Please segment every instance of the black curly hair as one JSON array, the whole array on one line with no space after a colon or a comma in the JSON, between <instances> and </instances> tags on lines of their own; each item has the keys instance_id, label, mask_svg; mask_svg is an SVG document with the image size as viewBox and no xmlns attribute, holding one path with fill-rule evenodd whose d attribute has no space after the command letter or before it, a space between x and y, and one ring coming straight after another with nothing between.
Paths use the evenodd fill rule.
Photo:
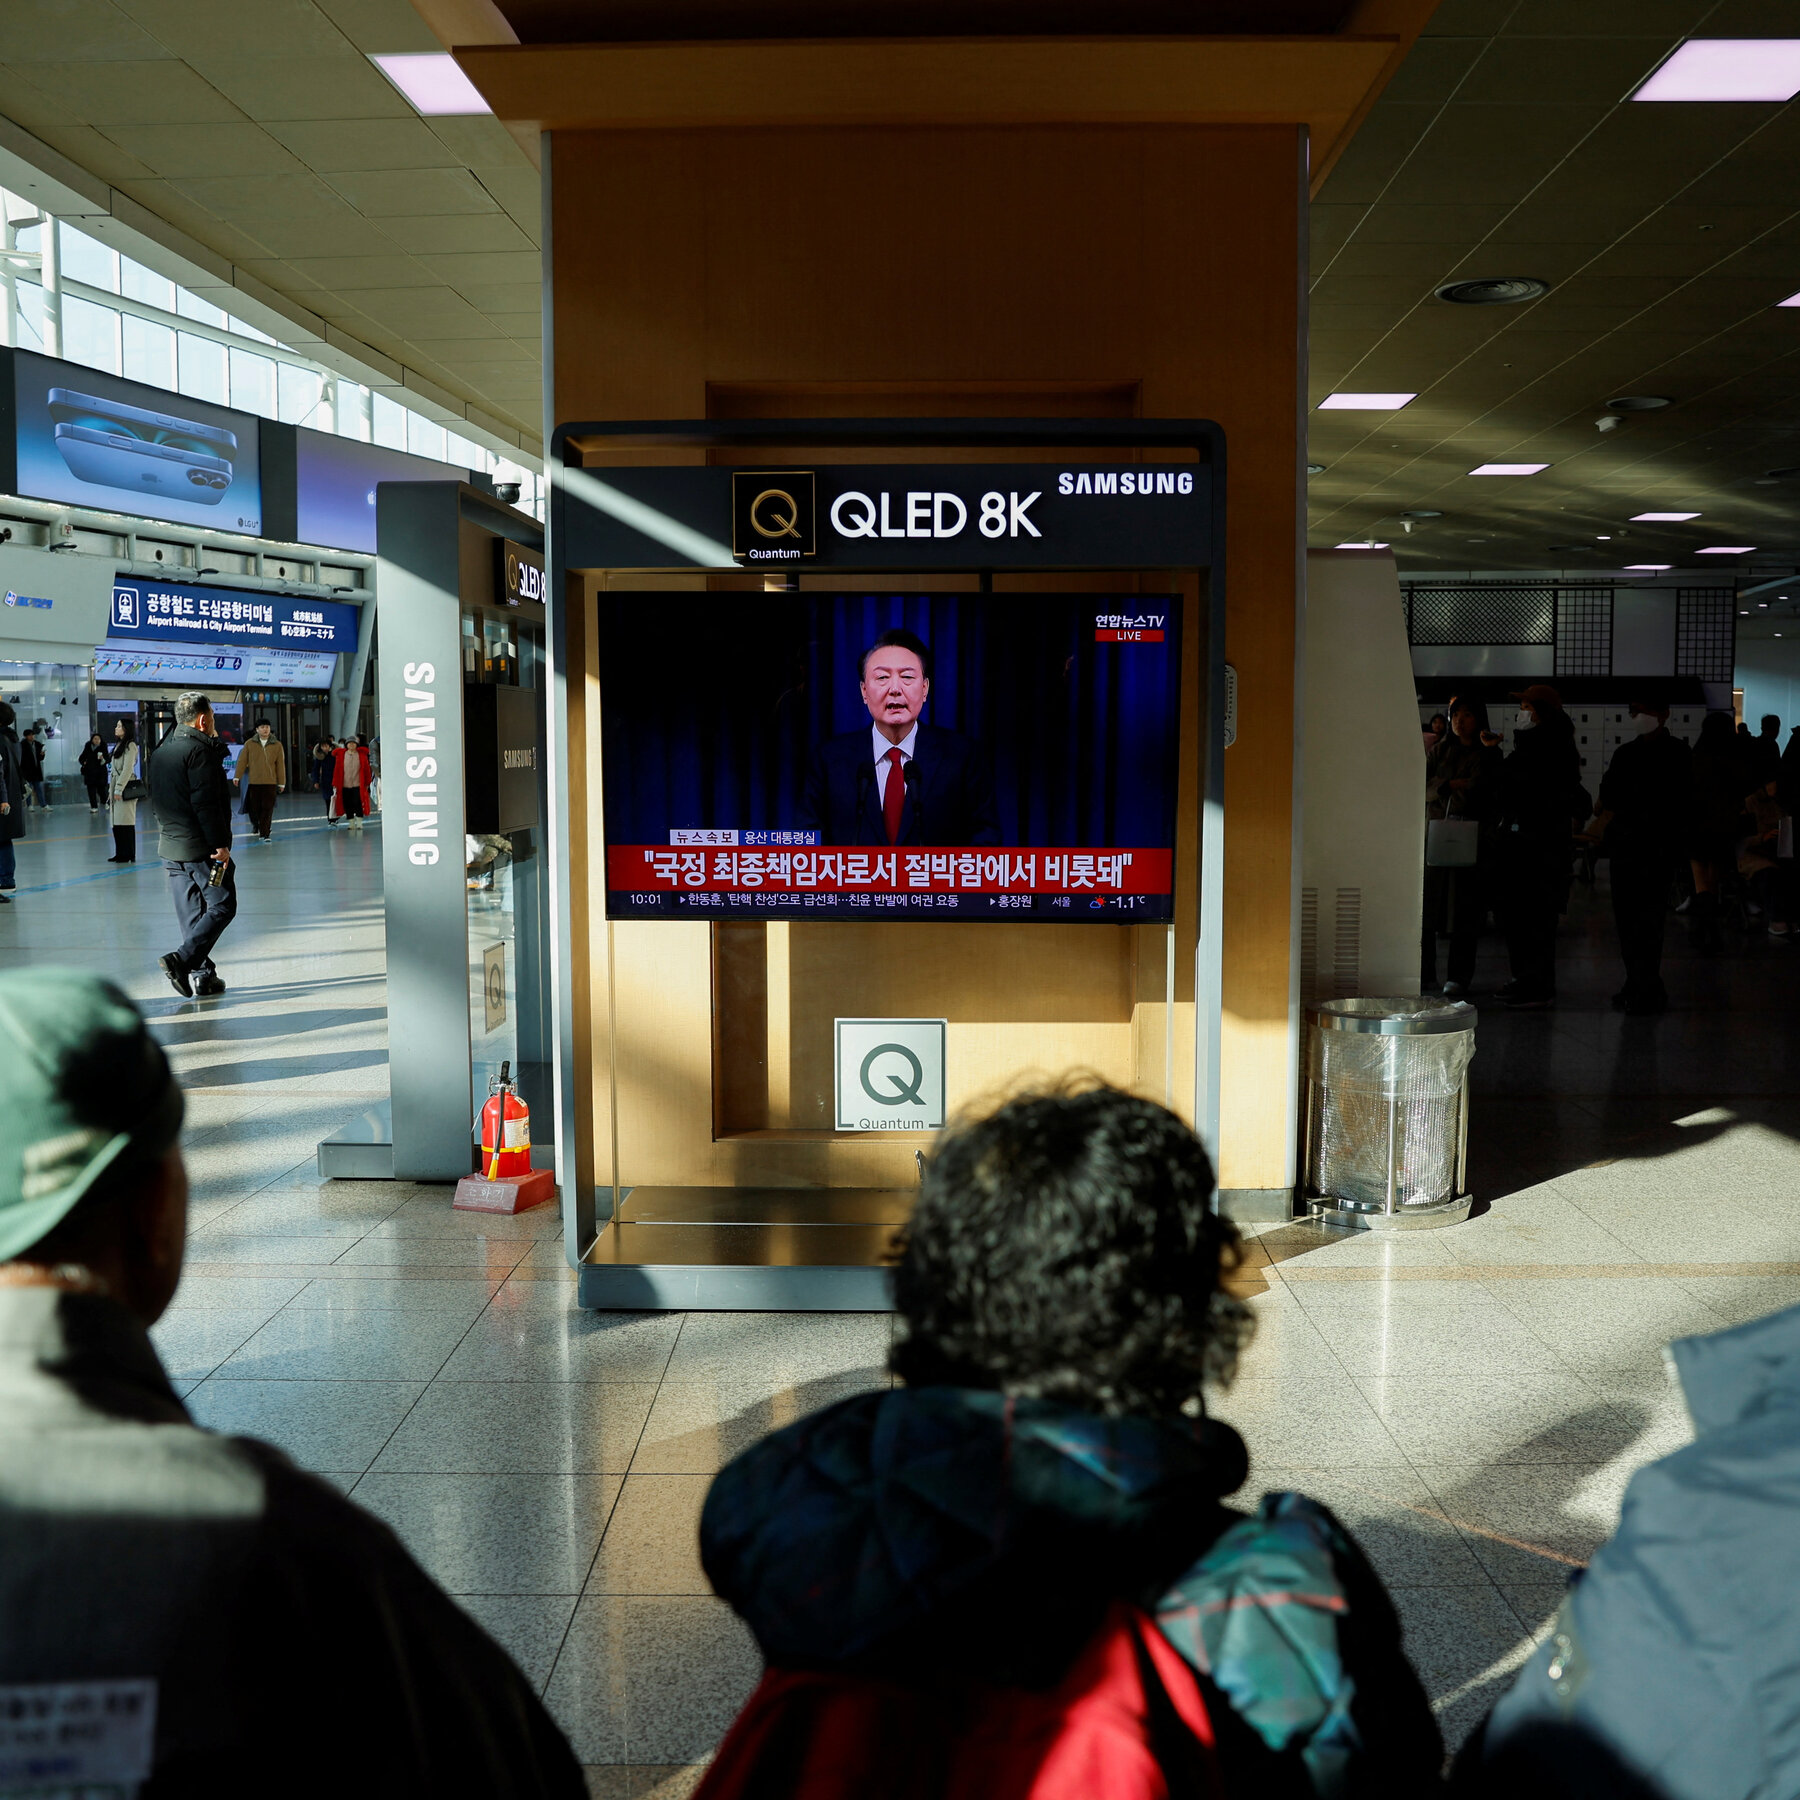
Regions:
<instances>
[{"instance_id":1,"label":"black curly hair","mask_svg":"<svg viewBox=\"0 0 1800 1800\"><path fill-rule=\"evenodd\" d=\"M894 1287L900 1330L890 1363L911 1386L955 1385L1050 1399L1107 1415L1171 1416L1198 1412L1203 1381L1228 1381L1251 1323L1246 1309L1218 1286L1238 1260L1238 1234L1210 1205L1214 1174L1198 1137L1166 1108L1107 1086L1070 1084L1013 1098L988 1115L952 1126L931 1158L911 1221L902 1234Z\"/></svg>"}]
</instances>

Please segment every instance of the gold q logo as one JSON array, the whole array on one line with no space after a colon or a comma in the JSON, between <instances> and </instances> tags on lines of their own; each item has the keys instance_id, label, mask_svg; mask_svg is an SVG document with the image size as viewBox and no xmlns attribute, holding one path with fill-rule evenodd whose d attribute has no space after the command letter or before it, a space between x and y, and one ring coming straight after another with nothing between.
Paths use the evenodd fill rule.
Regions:
<instances>
[{"instance_id":1,"label":"gold q logo","mask_svg":"<svg viewBox=\"0 0 1800 1800\"><path fill-rule=\"evenodd\" d=\"M751 503L748 512L749 522L758 535L766 539L789 537L798 538L802 535L798 528L799 507L793 496L784 489L768 488L759 493Z\"/></svg>"}]
</instances>

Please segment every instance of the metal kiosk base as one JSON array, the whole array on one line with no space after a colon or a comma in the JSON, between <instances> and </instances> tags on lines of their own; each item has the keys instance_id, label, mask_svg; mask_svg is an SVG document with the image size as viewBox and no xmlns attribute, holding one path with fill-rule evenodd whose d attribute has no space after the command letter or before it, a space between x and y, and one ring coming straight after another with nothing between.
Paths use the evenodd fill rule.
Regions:
<instances>
[{"instance_id":1,"label":"metal kiosk base","mask_svg":"<svg viewBox=\"0 0 1800 1800\"><path fill-rule=\"evenodd\" d=\"M769 1189L714 1187L640 1187L626 1190L617 1214L598 1234L579 1270L579 1305L600 1310L727 1310L837 1312L889 1311L892 1307L890 1270L896 1228L909 1218L916 1189Z\"/></svg>"},{"instance_id":2,"label":"metal kiosk base","mask_svg":"<svg viewBox=\"0 0 1800 1800\"><path fill-rule=\"evenodd\" d=\"M1474 1198L1466 1194L1429 1205L1403 1207L1393 1211L1380 1207L1366 1207L1334 1197L1316 1198L1308 1200L1308 1215L1314 1222L1345 1229L1377 1231L1428 1229L1462 1223L1468 1218Z\"/></svg>"}]
</instances>

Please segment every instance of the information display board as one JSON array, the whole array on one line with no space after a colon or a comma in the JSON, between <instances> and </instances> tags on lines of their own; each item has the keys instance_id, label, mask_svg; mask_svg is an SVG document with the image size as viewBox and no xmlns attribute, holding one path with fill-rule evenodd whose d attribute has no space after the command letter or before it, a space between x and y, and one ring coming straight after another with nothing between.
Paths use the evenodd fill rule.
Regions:
<instances>
[{"instance_id":1,"label":"information display board","mask_svg":"<svg viewBox=\"0 0 1800 1800\"><path fill-rule=\"evenodd\" d=\"M16 492L28 497L256 535L263 530L259 422L255 416L26 351L12 353L16 431Z\"/></svg>"},{"instance_id":2,"label":"information display board","mask_svg":"<svg viewBox=\"0 0 1800 1800\"><path fill-rule=\"evenodd\" d=\"M347 604L261 590L156 582L121 575L114 584L108 636L112 639L156 638L326 654L356 651L360 621L359 608Z\"/></svg>"},{"instance_id":3,"label":"information display board","mask_svg":"<svg viewBox=\"0 0 1800 1800\"><path fill-rule=\"evenodd\" d=\"M1180 599L1170 595L607 592L596 596L604 746L608 917L1152 922L1172 919L1180 721Z\"/></svg>"},{"instance_id":4,"label":"information display board","mask_svg":"<svg viewBox=\"0 0 1800 1800\"><path fill-rule=\"evenodd\" d=\"M299 542L370 553L376 552L376 487L381 481L468 481L470 471L421 456L303 427L295 433L296 536Z\"/></svg>"}]
</instances>

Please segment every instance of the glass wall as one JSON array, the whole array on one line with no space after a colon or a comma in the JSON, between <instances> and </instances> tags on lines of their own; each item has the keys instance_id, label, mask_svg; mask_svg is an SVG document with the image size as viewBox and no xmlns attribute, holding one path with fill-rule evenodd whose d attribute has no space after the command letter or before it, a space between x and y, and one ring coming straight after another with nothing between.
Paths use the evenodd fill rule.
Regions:
<instances>
[{"instance_id":1,"label":"glass wall","mask_svg":"<svg viewBox=\"0 0 1800 1800\"><path fill-rule=\"evenodd\" d=\"M544 518L544 492L541 473L320 364L65 222L46 219L32 203L0 188L6 256L0 257L0 286L4 286L4 342L217 404L449 462L521 486L520 509ZM45 250L53 249L56 280L45 284ZM48 227L56 228L53 246L45 240Z\"/></svg>"},{"instance_id":2,"label":"glass wall","mask_svg":"<svg viewBox=\"0 0 1800 1800\"><path fill-rule=\"evenodd\" d=\"M36 726L43 747L47 796L52 804L84 797L78 762L81 749L94 726L94 689L89 668L76 665L0 661L0 697L14 708L19 733Z\"/></svg>"}]
</instances>

